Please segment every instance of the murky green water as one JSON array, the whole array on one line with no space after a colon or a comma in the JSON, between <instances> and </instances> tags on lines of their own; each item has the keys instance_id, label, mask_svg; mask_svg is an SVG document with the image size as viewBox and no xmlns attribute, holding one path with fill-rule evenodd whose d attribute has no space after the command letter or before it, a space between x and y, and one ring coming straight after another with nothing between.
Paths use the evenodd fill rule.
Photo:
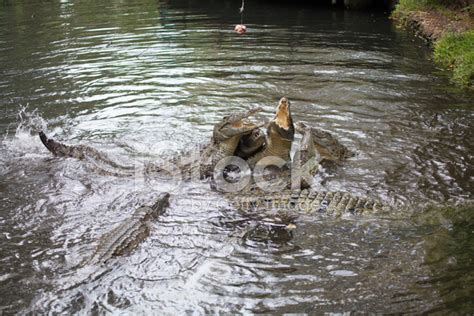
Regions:
<instances>
[{"instance_id":1,"label":"murky green water","mask_svg":"<svg viewBox=\"0 0 474 316\"><path fill-rule=\"evenodd\" d=\"M69 143L90 143L123 164L132 163L141 157L157 158L208 140L213 124L228 111L260 105L270 117L281 95L292 100L294 118L328 129L359 154L343 166L319 175L317 188L367 194L422 214L424 203L461 203L473 198L473 94L454 89L443 72L435 68L423 43L395 28L383 13L360 13L247 1L245 19L249 32L241 37L232 32L234 24L239 22L239 1L137 1L4 1L0 8L0 104L1 108L0 199L0 310L4 312L161 312L165 314L235 312L404 312L447 311L470 312L474 311L473 232L472 208L467 207L416 215L417 221L358 218L333 219L322 217L300 216L291 239L251 240L238 237L254 220L232 210L223 210L212 202L220 196L209 189L209 183L186 183L173 192L171 208L154 224L151 236L131 256L112 260L107 267L85 273L74 267L92 253L98 237L125 218L140 204L151 202L158 191L169 185L158 180L151 183L101 174L86 163L70 159L55 159L43 148L35 132L44 127L50 135Z\"/></svg>"}]
</instances>

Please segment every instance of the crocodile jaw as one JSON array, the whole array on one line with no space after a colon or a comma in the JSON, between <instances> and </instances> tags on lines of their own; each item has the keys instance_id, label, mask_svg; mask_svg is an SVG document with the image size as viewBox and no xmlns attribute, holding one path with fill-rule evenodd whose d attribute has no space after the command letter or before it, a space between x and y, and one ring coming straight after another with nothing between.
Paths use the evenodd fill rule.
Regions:
<instances>
[{"instance_id":1,"label":"crocodile jaw","mask_svg":"<svg viewBox=\"0 0 474 316\"><path fill-rule=\"evenodd\" d=\"M278 105L275 119L274 119L277 125L281 128L288 130L292 124L290 109L290 104L286 97L282 97L284 98L281 98Z\"/></svg>"}]
</instances>

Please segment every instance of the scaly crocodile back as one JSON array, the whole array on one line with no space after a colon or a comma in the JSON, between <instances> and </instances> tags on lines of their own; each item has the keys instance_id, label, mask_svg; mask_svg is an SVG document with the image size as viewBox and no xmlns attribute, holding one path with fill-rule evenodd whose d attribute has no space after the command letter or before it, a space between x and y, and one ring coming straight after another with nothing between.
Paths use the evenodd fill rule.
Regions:
<instances>
[{"instance_id":1,"label":"scaly crocodile back","mask_svg":"<svg viewBox=\"0 0 474 316\"><path fill-rule=\"evenodd\" d=\"M329 215L338 216L345 214L359 214L384 212L390 210L390 207L370 198L355 196L345 192L320 192L304 190L298 191L285 190L284 192L268 193L260 192L240 194L228 194L227 196L230 200L234 208L244 211L294 211L307 214L324 213Z\"/></svg>"},{"instance_id":2,"label":"scaly crocodile back","mask_svg":"<svg viewBox=\"0 0 474 316\"><path fill-rule=\"evenodd\" d=\"M137 209L132 216L110 231L102 236L96 249L92 257L85 263L90 264L100 264L105 262L115 256L119 256L128 254L136 248L150 233L150 223L152 219L155 219L164 212L165 208L169 205L169 193L161 193L156 202L152 207L147 206L143 206Z\"/></svg>"},{"instance_id":3,"label":"scaly crocodile back","mask_svg":"<svg viewBox=\"0 0 474 316\"><path fill-rule=\"evenodd\" d=\"M132 217L123 222L111 231L104 235L102 237L94 253L91 258L87 263L92 264L100 264L105 262L115 256L123 255L131 251L143 240L149 235L150 228L147 221L143 221L138 218Z\"/></svg>"}]
</instances>

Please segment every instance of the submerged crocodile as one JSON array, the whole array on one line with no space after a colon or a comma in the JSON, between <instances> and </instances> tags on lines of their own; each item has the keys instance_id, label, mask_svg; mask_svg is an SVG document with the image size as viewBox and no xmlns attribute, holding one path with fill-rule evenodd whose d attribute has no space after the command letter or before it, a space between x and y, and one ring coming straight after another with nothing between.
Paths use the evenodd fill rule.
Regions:
<instances>
[{"instance_id":1,"label":"submerged crocodile","mask_svg":"<svg viewBox=\"0 0 474 316\"><path fill-rule=\"evenodd\" d=\"M169 193L161 193L153 206L142 206L135 211L132 216L110 231L102 236L96 249L91 258L83 264L100 264L105 262L115 256L120 256L129 254L146 238L147 238L150 232L151 221L156 219L161 215L162 215L169 204Z\"/></svg>"},{"instance_id":2,"label":"submerged crocodile","mask_svg":"<svg viewBox=\"0 0 474 316\"><path fill-rule=\"evenodd\" d=\"M371 198L355 196L347 192L318 192L305 189L303 190L286 190L276 193L269 193L261 191L247 192L244 194L236 193L238 194L229 193L225 195L231 204L233 208L243 211L249 211L264 212L268 211L283 212L295 212L305 214L323 213L337 217L346 214L351 214L355 215L364 214L374 214L389 211L391 207Z\"/></svg>"}]
</instances>

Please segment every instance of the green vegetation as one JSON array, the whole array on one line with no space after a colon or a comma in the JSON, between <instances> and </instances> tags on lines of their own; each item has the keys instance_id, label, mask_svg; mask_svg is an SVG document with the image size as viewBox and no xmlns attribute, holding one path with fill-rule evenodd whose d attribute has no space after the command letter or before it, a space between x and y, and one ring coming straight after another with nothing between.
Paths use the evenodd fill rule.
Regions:
<instances>
[{"instance_id":1,"label":"green vegetation","mask_svg":"<svg viewBox=\"0 0 474 316\"><path fill-rule=\"evenodd\" d=\"M396 10L398 10L401 12L405 12L424 9L429 8L442 9L440 10L446 9L449 5L449 8L454 9L458 9L469 10L474 5L469 5L469 0L399 0Z\"/></svg>"},{"instance_id":2,"label":"green vegetation","mask_svg":"<svg viewBox=\"0 0 474 316\"><path fill-rule=\"evenodd\" d=\"M393 15L398 18L406 18L409 14L414 12L419 11L435 10L443 14L447 17L455 20L460 19L459 12L467 15L474 12L474 4L469 4L468 0L404 0L400 0L396 7Z\"/></svg>"},{"instance_id":3,"label":"green vegetation","mask_svg":"<svg viewBox=\"0 0 474 316\"><path fill-rule=\"evenodd\" d=\"M474 10L474 6L465 0L400 0L392 16L397 19L403 24L408 25L416 12L433 12L440 13L450 21L462 21L469 26L470 30L466 32L446 32L439 36L433 44L434 50L434 60L442 66L452 70L452 77L454 82L465 87L473 87L474 71L474 32L470 15Z\"/></svg>"},{"instance_id":4,"label":"green vegetation","mask_svg":"<svg viewBox=\"0 0 474 316\"><path fill-rule=\"evenodd\" d=\"M472 84L474 77L474 30L473 30L460 34L447 34L435 43L434 50L434 57L435 61L448 68L452 69L454 82L455 81L465 86L473 85Z\"/></svg>"},{"instance_id":5,"label":"green vegetation","mask_svg":"<svg viewBox=\"0 0 474 316\"><path fill-rule=\"evenodd\" d=\"M427 6L427 2L431 0L400 0L395 9L395 10L394 14L399 15L403 15L403 13L422 9Z\"/></svg>"}]
</instances>

